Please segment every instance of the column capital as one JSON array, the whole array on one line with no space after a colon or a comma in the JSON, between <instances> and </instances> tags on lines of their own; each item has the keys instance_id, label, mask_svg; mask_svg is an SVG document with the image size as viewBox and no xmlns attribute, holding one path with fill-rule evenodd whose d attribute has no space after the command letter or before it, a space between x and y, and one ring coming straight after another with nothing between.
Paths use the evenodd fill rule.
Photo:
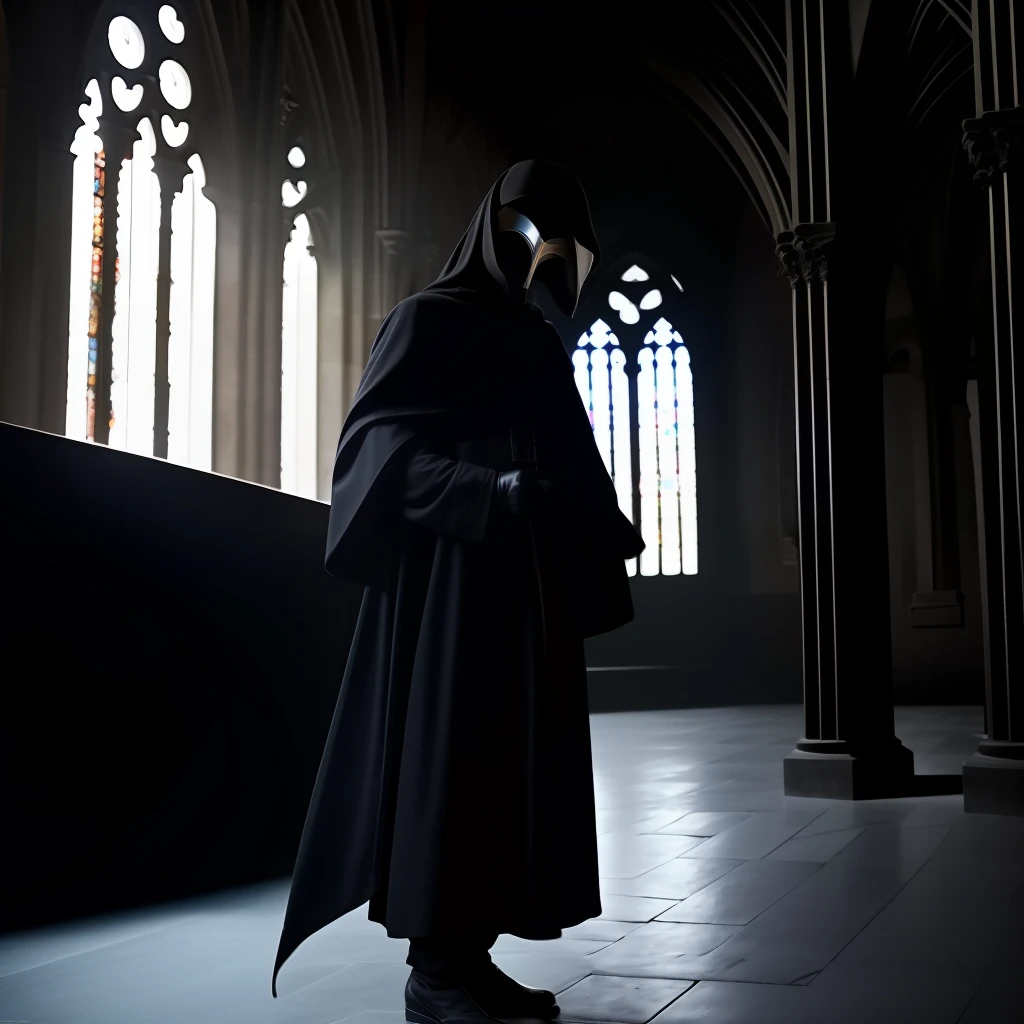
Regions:
<instances>
[{"instance_id":1,"label":"column capital","mask_svg":"<svg viewBox=\"0 0 1024 1024\"><path fill-rule=\"evenodd\" d=\"M409 239L409 232L398 229L377 229L374 233L388 256L398 256L403 252Z\"/></svg>"},{"instance_id":2,"label":"column capital","mask_svg":"<svg viewBox=\"0 0 1024 1024\"><path fill-rule=\"evenodd\" d=\"M974 180L989 185L994 174L1010 170L1010 158L1013 153L1017 154L1014 159L1020 161L1020 153L1024 136L1024 109L1020 105L1000 110L984 112L980 117L967 119L962 122L964 134L962 144L975 171Z\"/></svg>"},{"instance_id":3,"label":"column capital","mask_svg":"<svg viewBox=\"0 0 1024 1024\"><path fill-rule=\"evenodd\" d=\"M120 160L132 158L134 142L141 140L141 136L137 129L115 115L101 114L98 120L97 134L102 142L108 165L118 169L116 165ZM115 164L108 164L113 157Z\"/></svg>"},{"instance_id":4,"label":"column capital","mask_svg":"<svg viewBox=\"0 0 1024 1024\"><path fill-rule=\"evenodd\" d=\"M792 230L781 232L777 237L776 253L781 263L780 276L786 276L793 288L802 280L807 283L826 281L828 276L828 262L835 236L835 224L831 222L797 224Z\"/></svg>"},{"instance_id":5,"label":"column capital","mask_svg":"<svg viewBox=\"0 0 1024 1024\"><path fill-rule=\"evenodd\" d=\"M189 173L190 169L185 159L177 153L159 153L153 158L154 164L154 170L160 185L162 200L167 201L182 190L184 177Z\"/></svg>"}]
</instances>

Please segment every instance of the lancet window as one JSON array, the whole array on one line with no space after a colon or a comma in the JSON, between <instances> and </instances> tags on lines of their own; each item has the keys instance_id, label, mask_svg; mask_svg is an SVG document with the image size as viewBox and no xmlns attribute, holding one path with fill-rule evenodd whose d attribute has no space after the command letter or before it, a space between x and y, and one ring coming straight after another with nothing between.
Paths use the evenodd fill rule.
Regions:
<instances>
[{"instance_id":1,"label":"lancet window","mask_svg":"<svg viewBox=\"0 0 1024 1024\"><path fill-rule=\"evenodd\" d=\"M120 14L107 21L104 45L97 48L79 112L82 122L73 140L72 219L66 435L209 470L212 456L213 308L217 216L212 202L204 196L205 171L186 115L194 103L186 26L167 4L134 19Z\"/></svg>"},{"instance_id":2,"label":"lancet window","mask_svg":"<svg viewBox=\"0 0 1024 1024\"><path fill-rule=\"evenodd\" d=\"M679 331L668 318L663 290L653 286L648 271L636 263L625 270L607 296L608 318L620 321L614 328L600 317L579 337L573 359L577 387L589 415L599 450L615 485L620 508L638 527L648 546L638 559L626 564L630 575L694 575L697 571L697 516L693 378L688 350ZM670 274L670 281L680 293L683 286Z\"/></svg>"}]
</instances>

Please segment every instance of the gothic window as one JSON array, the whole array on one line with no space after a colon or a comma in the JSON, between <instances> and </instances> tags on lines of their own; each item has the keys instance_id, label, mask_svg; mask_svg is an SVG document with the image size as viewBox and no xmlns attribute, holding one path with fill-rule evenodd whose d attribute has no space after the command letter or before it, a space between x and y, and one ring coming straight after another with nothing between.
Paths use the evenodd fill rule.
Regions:
<instances>
[{"instance_id":1,"label":"gothic window","mask_svg":"<svg viewBox=\"0 0 1024 1024\"><path fill-rule=\"evenodd\" d=\"M203 469L211 467L212 443L213 303L216 218L213 204L202 194L206 174L183 113L192 107L192 82L182 62L186 28L170 5L162 5L153 17L112 17L91 62L96 73L84 89L88 102L79 107L82 122L73 142L71 261L66 435Z\"/></svg>"},{"instance_id":2,"label":"gothic window","mask_svg":"<svg viewBox=\"0 0 1024 1024\"><path fill-rule=\"evenodd\" d=\"M648 546L639 559L640 575L692 575L697 573L697 520L693 382L689 354L681 335L667 317L662 290L653 286L648 272L635 263L619 276L622 283L608 292L606 304L624 326L621 340L603 318L597 319L579 339L573 358L577 387L590 416L597 444L615 486L620 508L638 527ZM626 564L630 575L637 573L636 559ZM655 321L646 327L651 310L660 310ZM680 282L670 275L671 283L681 292Z\"/></svg>"},{"instance_id":3,"label":"gothic window","mask_svg":"<svg viewBox=\"0 0 1024 1024\"><path fill-rule=\"evenodd\" d=\"M299 212L292 221L289 238L284 250L282 311L281 490L315 499L317 495L317 382L318 360L317 309L317 262L311 251L313 243L307 214ZM300 146L293 146L288 153L287 160L297 180L285 179L282 186L282 204L289 211L298 206L306 194L306 181L301 178L301 170L306 164L305 152Z\"/></svg>"}]
</instances>

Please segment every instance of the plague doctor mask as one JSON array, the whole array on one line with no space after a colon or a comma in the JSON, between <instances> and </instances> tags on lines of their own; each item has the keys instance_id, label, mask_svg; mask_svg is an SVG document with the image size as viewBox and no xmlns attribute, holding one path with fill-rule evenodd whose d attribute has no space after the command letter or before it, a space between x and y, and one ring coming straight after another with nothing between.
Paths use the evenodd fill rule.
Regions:
<instances>
[{"instance_id":1,"label":"plague doctor mask","mask_svg":"<svg viewBox=\"0 0 1024 1024\"><path fill-rule=\"evenodd\" d=\"M571 317L578 301L582 285L600 256L585 193L578 179L566 168L549 160L538 159L516 162L491 187L457 246L438 277L424 291L445 292L463 297L474 295L489 302L499 296L514 303L524 303L529 287L540 280L548 289L561 312Z\"/></svg>"},{"instance_id":2,"label":"plague doctor mask","mask_svg":"<svg viewBox=\"0 0 1024 1024\"><path fill-rule=\"evenodd\" d=\"M529 215L512 205L501 207L496 216L494 247L496 261L503 274L510 294L528 291L534 283L539 281L547 288L560 311L571 318L576 307L582 287L595 261L595 253L566 229L544 230Z\"/></svg>"}]
</instances>

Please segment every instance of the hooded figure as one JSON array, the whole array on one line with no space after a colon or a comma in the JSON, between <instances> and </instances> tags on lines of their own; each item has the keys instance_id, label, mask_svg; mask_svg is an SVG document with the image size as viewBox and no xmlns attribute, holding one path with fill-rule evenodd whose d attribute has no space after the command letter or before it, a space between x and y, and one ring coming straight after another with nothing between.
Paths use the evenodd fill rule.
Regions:
<instances>
[{"instance_id":1,"label":"hooded figure","mask_svg":"<svg viewBox=\"0 0 1024 1024\"><path fill-rule=\"evenodd\" d=\"M569 171L545 161L525 161L510 168L494 183L437 281L397 305L380 327L340 439L334 469L326 570L366 586L337 705L300 843L273 977L300 943L330 922L369 901L369 916L392 936L415 940L409 962L429 974L431 950L472 947L478 976L486 965L490 988L473 992L476 1010L407 995L407 1019L427 1023L454 1015L553 1016L554 996L515 985L485 957L498 932L544 940L601 913L586 678L583 640L629 622L634 616L624 561L639 554L644 544L618 504L559 336L526 296L539 280L569 315L598 249L583 188Z\"/></svg>"}]
</instances>

